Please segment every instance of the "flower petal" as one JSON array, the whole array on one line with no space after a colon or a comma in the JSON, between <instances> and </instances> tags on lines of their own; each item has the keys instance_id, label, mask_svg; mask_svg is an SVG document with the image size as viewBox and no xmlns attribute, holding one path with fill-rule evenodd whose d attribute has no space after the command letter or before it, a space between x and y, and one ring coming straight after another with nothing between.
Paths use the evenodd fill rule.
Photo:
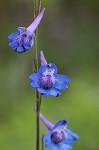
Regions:
<instances>
[{"instance_id":1,"label":"flower petal","mask_svg":"<svg viewBox=\"0 0 99 150\"><path fill-rule=\"evenodd\" d=\"M43 139L44 143L44 147L47 148L51 146L51 133L49 132L45 135L44 135Z\"/></svg>"},{"instance_id":2,"label":"flower petal","mask_svg":"<svg viewBox=\"0 0 99 150\"><path fill-rule=\"evenodd\" d=\"M53 96L57 96L61 95L60 91L54 88L53 88L49 90L49 95Z\"/></svg>"},{"instance_id":3,"label":"flower petal","mask_svg":"<svg viewBox=\"0 0 99 150\"><path fill-rule=\"evenodd\" d=\"M55 88L49 89L45 90L47 89L41 88L39 86L38 91L38 92L47 97L48 95L55 96L59 96L61 94L60 91L59 91L56 89Z\"/></svg>"},{"instance_id":4,"label":"flower petal","mask_svg":"<svg viewBox=\"0 0 99 150\"><path fill-rule=\"evenodd\" d=\"M73 147L71 145L62 143L60 145L59 143L60 150L73 150Z\"/></svg>"},{"instance_id":5,"label":"flower petal","mask_svg":"<svg viewBox=\"0 0 99 150\"><path fill-rule=\"evenodd\" d=\"M40 67L38 72L40 73L38 74L41 74L47 70L48 68L47 64L44 65Z\"/></svg>"},{"instance_id":6,"label":"flower petal","mask_svg":"<svg viewBox=\"0 0 99 150\"><path fill-rule=\"evenodd\" d=\"M38 80L39 76L39 74L38 73L34 73L30 75L29 78L29 79L34 81L37 80Z\"/></svg>"},{"instance_id":7,"label":"flower petal","mask_svg":"<svg viewBox=\"0 0 99 150\"><path fill-rule=\"evenodd\" d=\"M24 48L27 50L31 49L30 48L30 44L28 43L24 43Z\"/></svg>"},{"instance_id":8,"label":"flower petal","mask_svg":"<svg viewBox=\"0 0 99 150\"><path fill-rule=\"evenodd\" d=\"M62 150L59 146L58 144L53 144L53 142L50 148L52 150Z\"/></svg>"},{"instance_id":9,"label":"flower petal","mask_svg":"<svg viewBox=\"0 0 99 150\"><path fill-rule=\"evenodd\" d=\"M38 81L34 80L36 81L32 81L31 84L31 86L37 88L39 87Z\"/></svg>"},{"instance_id":10,"label":"flower petal","mask_svg":"<svg viewBox=\"0 0 99 150\"><path fill-rule=\"evenodd\" d=\"M38 92L47 97L49 94L49 90L44 89L40 87L36 89L38 90Z\"/></svg>"},{"instance_id":11,"label":"flower petal","mask_svg":"<svg viewBox=\"0 0 99 150\"><path fill-rule=\"evenodd\" d=\"M18 47L18 43L15 41L11 42L9 44L10 47L17 48Z\"/></svg>"},{"instance_id":12,"label":"flower petal","mask_svg":"<svg viewBox=\"0 0 99 150\"><path fill-rule=\"evenodd\" d=\"M54 64L46 64L42 66L39 68L39 73L41 74L45 72L46 71L52 72L50 73L52 74L56 74L58 70L57 69L56 65Z\"/></svg>"},{"instance_id":13,"label":"flower petal","mask_svg":"<svg viewBox=\"0 0 99 150\"><path fill-rule=\"evenodd\" d=\"M68 85L62 82L59 81L59 80L55 83L54 88L55 88L59 90L64 90L68 89Z\"/></svg>"},{"instance_id":14,"label":"flower petal","mask_svg":"<svg viewBox=\"0 0 99 150\"><path fill-rule=\"evenodd\" d=\"M55 77L61 82L66 82L67 83L71 81L72 80L68 77L64 75L58 74L56 74Z\"/></svg>"},{"instance_id":15,"label":"flower petal","mask_svg":"<svg viewBox=\"0 0 99 150\"><path fill-rule=\"evenodd\" d=\"M61 120L59 121L55 124L55 125L52 130L56 129L54 128L59 128L59 127L68 125L69 121L70 120Z\"/></svg>"},{"instance_id":16,"label":"flower petal","mask_svg":"<svg viewBox=\"0 0 99 150\"><path fill-rule=\"evenodd\" d=\"M17 51L18 53L22 53L24 51L23 47L19 46L18 48L17 46Z\"/></svg>"},{"instance_id":17,"label":"flower petal","mask_svg":"<svg viewBox=\"0 0 99 150\"><path fill-rule=\"evenodd\" d=\"M51 68L54 69L54 73L55 75L58 71L58 70L55 64L51 64Z\"/></svg>"},{"instance_id":18,"label":"flower petal","mask_svg":"<svg viewBox=\"0 0 99 150\"><path fill-rule=\"evenodd\" d=\"M34 73L30 75L29 78L31 81L32 79L31 86L34 87L38 88L40 86L39 83L38 78L39 80L39 74L38 73Z\"/></svg>"},{"instance_id":19,"label":"flower petal","mask_svg":"<svg viewBox=\"0 0 99 150\"><path fill-rule=\"evenodd\" d=\"M15 33L11 33L8 37L9 40L12 40L16 38L19 34L18 32L13 32Z\"/></svg>"},{"instance_id":20,"label":"flower petal","mask_svg":"<svg viewBox=\"0 0 99 150\"><path fill-rule=\"evenodd\" d=\"M64 143L69 144L78 140L79 138L79 136L71 130L70 129L66 129L66 131L65 131L67 135L67 137L64 141Z\"/></svg>"}]
</instances>

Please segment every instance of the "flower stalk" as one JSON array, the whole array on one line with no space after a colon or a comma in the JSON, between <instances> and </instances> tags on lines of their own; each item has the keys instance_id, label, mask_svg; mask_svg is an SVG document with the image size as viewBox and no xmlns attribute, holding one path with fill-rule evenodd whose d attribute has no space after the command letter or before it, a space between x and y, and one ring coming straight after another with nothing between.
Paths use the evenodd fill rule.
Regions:
<instances>
[{"instance_id":1,"label":"flower stalk","mask_svg":"<svg viewBox=\"0 0 99 150\"><path fill-rule=\"evenodd\" d=\"M33 45L34 46L33 53L33 60L34 72L29 77L31 81L31 86L36 89L36 106L34 109L36 113L36 150L40 150L40 119L47 128L49 130L48 133L43 136L42 137L42 150L44 150L44 148L49 148L52 150L73 150L73 148L71 144L79 139L79 136L70 129L66 128L69 122L69 120L60 120L55 124L51 123L41 112L40 114L41 101L42 95L46 97L49 96L53 96L57 97L61 95L61 90L67 90L68 88L68 83L71 81L70 78L64 75L60 74L58 74L58 70L55 64L51 63L47 63L43 51L40 51L40 59L41 65L39 69L38 62L38 27L41 21L44 14L45 9L44 7L41 12L41 5L42 0L34 0L34 20L27 28L23 27L18 27L16 32L11 33L8 37L9 41L9 45L14 51L18 53L22 53L27 51L31 49Z\"/></svg>"},{"instance_id":2,"label":"flower stalk","mask_svg":"<svg viewBox=\"0 0 99 150\"><path fill-rule=\"evenodd\" d=\"M40 148L40 119L39 121L40 111L41 97L41 95L37 90L36 88L36 109L37 107L36 116L36 150L39 150ZM35 31L34 47L34 56L33 54L34 58L33 61L34 59L34 69L36 73L38 70L38 27ZM41 6L41 0L37 1L39 0L34 0L34 18L39 14ZM37 4L38 1L38 6Z\"/></svg>"}]
</instances>

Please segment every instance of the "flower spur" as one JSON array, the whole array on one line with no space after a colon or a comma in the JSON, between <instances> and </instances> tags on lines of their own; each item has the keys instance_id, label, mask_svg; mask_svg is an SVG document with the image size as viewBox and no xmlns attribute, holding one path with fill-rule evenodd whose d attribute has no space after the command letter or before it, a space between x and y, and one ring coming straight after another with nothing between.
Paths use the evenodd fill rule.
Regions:
<instances>
[{"instance_id":1,"label":"flower spur","mask_svg":"<svg viewBox=\"0 0 99 150\"><path fill-rule=\"evenodd\" d=\"M38 16L37 16L30 26L26 28L24 27L18 27L17 31L18 30L19 31L10 34L8 37L9 41L10 41L9 46L12 47L15 52L20 53L27 51L31 49L34 43L34 33L38 26L44 14L45 9L44 7Z\"/></svg>"},{"instance_id":2,"label":"flower spur","mask_svg":"<svg viewBox=\"0 0 99 150\"><path fill-rule=\"evenodd\" d=\"M58 74L56 73L58 72L57 68L55 64L47 64L47 62L44 56L43 51L41 51L40 54L41 66L38 71L37 73L34 73L29 76L29 77L32 82L31 81L31 86L37 88L38 92L45 96L51 95L52 96L57 96L61 95L61 92L59 91L63 90L67 90L68 88L68 83L70 82L70 78L64 75Z\"/></svg>"}]
</instances>

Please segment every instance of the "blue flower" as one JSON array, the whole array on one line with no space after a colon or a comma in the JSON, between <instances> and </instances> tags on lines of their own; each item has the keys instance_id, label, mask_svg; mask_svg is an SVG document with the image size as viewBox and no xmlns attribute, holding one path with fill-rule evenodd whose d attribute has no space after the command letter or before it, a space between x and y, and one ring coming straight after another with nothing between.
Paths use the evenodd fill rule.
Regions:
<instances>
[{"instance_id":1,"label":"blue flower","mask_svg":"<svg viewBox=\"0 0 99 150\"><path fill-rule=\"evenodd\" d=\"M79 136L71 130L66 127L69 121L67 120L61 120L57 122L46 135L44 135L43 139L45 148L50 148L52 150L73 150L73 146L72 148L71 143L77 141L79 138Z\"/></svg>"},{"instance_id":2,"label":"blue flower","mask_svg":"<svg viewBox=\"0 0 99 150\"><path fill-rule=\"evenodd\" d=\"M45 118L45 117L41 112L40 115L40 120L42 121L49 131L48 133L43 136L44 146L46 148L50 148L52 150L73 150L73 146L72 148L71 144L79 139L79 136L70 129L67 128L67 126L69 122L69 120L62 120L58 121L55 125ZM34 109L36 113L36 108L34 108Z\"/></svg>"},{"instance_id":3,"label":"blue flower","mask_svg":"<svg viewBox=\"0 0 99 150\"><path fill-rule=\"evenodd\" d=\"M10 41L9 46L13 48L15 52L21 53L29 50L29 48L30 50L33 45L34 41L33 42L34 37L34 33L33 35L30 31L23 27L18 27L18 31L9 35L9 37L8 37Z\"/></svg>"},{"instance_id":4,"label":"blue flower","mask_svg":"<svg viewBox=\"0 0 99 150\"><path fill-rule=\"evenodd\" d=\"M34 43L34 33L38 26L44 14L45 8L43 8L43 9L33 22L30 26L26 28L24 27L18 27L17 32L11 33L8 38L10 42L9 44L10 48L11 46L15 52L20 53L27 51L31 49Z\"/></svg>"},{"instance_id":5,"label":"blue flower","mask_svg":"<svg viewBox=\"0 0 99 150\"><path fill-rule=\"evenodd\" d=\"M58 96L62 93L59 91L63 90L67 90L68 88L68 82L70 82L70 78L67 77L67 76L59 74L57 74L58 71L56 65L54 64L44 64L46 65L42 65L39 69L37 73L34 73L29 76L29 77L31 80L32 81L31 84L32 87L37 88L38 92L45 96L51 95L52 96Z\"/></svg>"},{"instance_id":6,"label":"blue flower","mask_svg":"<svg viewBox=\"0 0 99 150\"><path fill-rule=\"evenodd\" d=\"M33 88L37 88L38 92L45 96L51 95L52 96L58 96L62 93L59 91L63 90L67 90L68 88L68 82L70 82L70 78L64 75L58 74L56 73L58 72L57 68L55 64L47 64L47 62L44 56L43 51L41 51L40 54L41 66L38 71L37 73L34 73L29 76L29 77L32 82L31 81L31 85Z\"/></svg>"}]
</instances>

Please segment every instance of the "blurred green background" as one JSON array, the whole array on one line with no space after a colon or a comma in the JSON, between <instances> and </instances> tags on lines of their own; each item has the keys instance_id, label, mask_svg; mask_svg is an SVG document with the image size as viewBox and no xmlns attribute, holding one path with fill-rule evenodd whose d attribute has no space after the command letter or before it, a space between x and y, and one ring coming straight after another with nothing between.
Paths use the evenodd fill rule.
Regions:
<instances>
[{"instance_id":1,"label":"blurred green background","mask_svg":"<svg viewBox=\"0 0 99 150\"><path fill-rule=\"evenodd\" d=\"M73 144L75 150L99 150L99 81L99 0L48 0L50 1L43 0L42 7L46 7L46 11L42 22L39 28L39 50L44 50L45 56L48 62L52 62L56 64L60 73L65 74L71 78L71 82L67 91L63 91L61 96L57 98L53 97L43 98L42 101L42 111L48 119L54 123L61 119L69 119L70 123L68 127L75 131L80 137L79 141ZM15 32L18 26L23 26L27 27L33 20L33 0L12 0L8 1L4 0L0 2L0 150L31 150L35 149L35 133L36 135L35 126L35 114L33 110L35 103L35 90L30 87L30 82L28 76L32 73L33 67L33 49L27 52L22 54L18 54L13 51L8 45L8 36L11 32ZM41 122L41 136L48 131Z\"/></svg>"}]
</instances>

